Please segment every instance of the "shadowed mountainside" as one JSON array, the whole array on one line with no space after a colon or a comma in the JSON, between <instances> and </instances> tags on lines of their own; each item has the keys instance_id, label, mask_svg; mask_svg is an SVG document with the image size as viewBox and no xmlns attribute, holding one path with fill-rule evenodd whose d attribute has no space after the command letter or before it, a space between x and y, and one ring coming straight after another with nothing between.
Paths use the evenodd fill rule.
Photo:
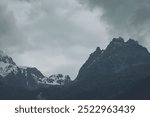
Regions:
<instances>
[{"instance_id":1,"label":"shadowed mountainside","mask_svg":"<svg viewBox=\"0 0 150 117\"><path fill-rule=\"evenodd\" d=\"M138 44L138 42L131 39L125 42L123 38L119 37L120 38L114 38L110 43L105 50L101 50L98 46L95 51L91 54L88 59L83 65L79 71L76 79L71 83L67 75L67 85L43 85L32 90L27 90L29 89L24 87L20 88L7 85L0 79L0 98L3 99L60 99L104 99L102 100L109 99L150 99L150 91L149 93L150 85L149 87L150 81L150 54L146 48ZM35 75L30 75L35 77L29 77L25 78L30 81L32 79L39 79L40 74L40 80L44 81L44 77L39 71L34 73ZM48 79L50 82L55 79L59 79L56 74L54 78ZM11 81L15 76L9 78L7 82ZM12 63L15 65L13 61ZM31 73L33 74L32 70Z\"/></svg>"}]
</instances>

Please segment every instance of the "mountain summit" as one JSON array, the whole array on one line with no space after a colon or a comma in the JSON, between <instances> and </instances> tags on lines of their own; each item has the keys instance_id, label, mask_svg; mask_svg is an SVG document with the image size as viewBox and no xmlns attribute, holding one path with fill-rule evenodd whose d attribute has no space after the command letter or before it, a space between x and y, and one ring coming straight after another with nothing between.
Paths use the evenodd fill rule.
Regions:
<instances>
[{"instance_id":1,"label":"mountain summit","mask_svg":"<svg viewBox=\"0 0 150 117\"><path fill-rule=\"evenodd\" d=\"M89 58L86 62L81 68L78 75L77 79L81 79L85 77L93 77L90 75L104 75L118 72L139 64L149 63L150 61L150 55L147 49L144 47L138 44L138 42L131 39L130 39L126 42L122 39L124 38L118 37L120 38L114 38L110 43L105 50L101 50L97 48L95 52L91 54Z\"/></svg>"},{"instance_id":2,"label":"mountain summit","mask_svg":"<svg viewBox=\"0 0 150 117\"><path fill-rule=\"evenodd\" d=\"M12 58L7 55L2 51L0 49L0 62L7 63L9 64L16 65L14 61L13 62Z\"/></svg>"},{"instance_id":3,"label":"mountain summit","mask_svg":"<svg viewBox=\"0 0 150 117\"><path fill-rule=\"evenodd\" d=\"M136 41L132 39L126 41L121 37L117 38L114 38L104 50L100 49L98 46L95 51L91 54L87 60L80 69L76 79L73 82L68 75L56 74L49 77L45 77L39 70L35 68L23 67L18 67L9 56L6 55L2 52L0 52L0 99L3 95L3 99L10 98L14 97L14 99L59 99L76 99L74 100L81 99L87 100L90 99L94 99L98 100L103 99L146 99L150 99L150 91L149 93L150 85L150 54L146 48L142 46ZM12 86L19 86L20 88L14 89L7 87ZM21 87L25 88L26 90L22 89ZM2 85L3 83L6 87Z\"/></svg>"},{"instance_id":4,"label":"mountain summit","mask_svg":"<svg viewBox=\"0 0 150 117\"><path fill-rule=\"evenodd\" d=\"M94 98L93 96L89 95L91 92L91 94L95 96L95 99L113 99L120 95L121 95L132 87L137 83L146 78L150 76L150 54L146 48L142 46L136 41L132 39L129 39L129 40L125 42L123 38L119 37L120 38L114 38L106 48L105 50L100 50L98 47L95 52L92 53L88 59L83 65L79 71L78 75L75 81L76 81L76 85L82 89L82 90L86 92L87 94L82 97L89 96L89 99L93 97ZM87 90L88 88L90 91L87 93Z\"/></svg>"},{"instance_id":5,"label":"mountain summit","mask_svg":"<svg viewBox=\"0 0 150 117\"><path fill-rule=\"evenodd\" d=\"M33 67L27 67L17 66L15 62L14 62L12 58L7 55L2 51L0 51L0 82L5 85L13 87L19 87L29 89L35 89L42 86L47 85L64 85L72 81L68 75L66 76L60 75L63 77L58 77L54 79L51 78L51 79L43 75L37 68ZM53 81L51 82L47 82L50 81L52 79Z\"/></svg>"}]
</instances>

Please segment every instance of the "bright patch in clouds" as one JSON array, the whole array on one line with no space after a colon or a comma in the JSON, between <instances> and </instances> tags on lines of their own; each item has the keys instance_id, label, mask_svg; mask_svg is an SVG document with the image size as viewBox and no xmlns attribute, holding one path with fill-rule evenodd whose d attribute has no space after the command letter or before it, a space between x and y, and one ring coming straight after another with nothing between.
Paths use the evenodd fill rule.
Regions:
<instances>
[{"instance_id":1,"label":"bright patch in clouds","mask_svg":"<svg viewBox=\"0 0 150 117\"><path fill-rule=\"evenodd\" d=\"M80 68L85 61L88 57L90 53L94 51L97 46L101 46L103 49L108 43L108 38L109 36L107 32L107 26L104 22L100 21L100 17L102 14L102 12L96 9L91 11L84 7L78 1L74 0L6 0L0 2L0 8L3 9L0 13L1 16L0 21L0 26L2 23L5 28L9 26L9 30L5 30L5 34L0 40L1 49L6 51L13 57L15 62L19 65L28 66L34 66L41 70L44 74L49 75L57 73L67 74L74 78L75 78ZM3 34L3 29L1 29L0 34Z\"/></svg>"}]
</instances>

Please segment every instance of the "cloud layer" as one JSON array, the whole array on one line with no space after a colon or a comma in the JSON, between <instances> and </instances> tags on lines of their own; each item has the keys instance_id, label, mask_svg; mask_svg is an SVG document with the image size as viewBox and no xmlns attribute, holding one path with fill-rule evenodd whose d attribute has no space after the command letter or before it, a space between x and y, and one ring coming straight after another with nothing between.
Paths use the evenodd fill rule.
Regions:
<instances>
[{"instance_id":1,"label":"cloud layer","mask_svg":"<svg viewBox=\"0 0 150 117\"><path fill-rule=\"evenodd\" d=\"M109 25L110 35L115 36L120 35L124 37L128 37L134 38L141 42L141 43L145 43L150 49L150 45L146 43L148 42L149 44L150 32L150 14L149 16L150 10L150 1L148 0L79 0L79 2L91 9L98 9L103 12L103 15L99 18L101 19Z\"/></svg>"},{"instance_id":2,"label":"cloud layer","mask_svg":"<svg viewBox=\"0 0 150 117\"><path fill-rule=\"evenodd\" d=\"M34 66L41 70L43 73L48 74L59 73L68 74L75 78L81 65L84 63L90 53L99 45L104 48L108 42L107 39L108 39L107 30L105 24L100 22L98 18L101 11L95 11L97 10L90 11L85 8L79 3L75 0L6 0L0 2L0 16L1 14L0 21L0 27L1 25L0 33L1 35L0 40L1 48L9 53L15 60L17 64L21 65Z\"/></svg>"},{"instance_id":3,"label":"cloud layer","mask_svg":"<svg viewBox=\"0 0 150 117\"><path fill-rule=\"evenodd\" d=\"M75 78L81 65L84 63L90 53L98 46L105 48L106 46L113 37L121 36L127 38L125 39L132 38L137 39L140 43L146 45L150 50L150 27L150 14L149 16L150 8L150 0L1 0L0 3L0 49L4 50L15 59L16 63L20 65L34 66L41 70L45 74L62 73L71 75L71 77Z\"/></svg>"}]
</instances>

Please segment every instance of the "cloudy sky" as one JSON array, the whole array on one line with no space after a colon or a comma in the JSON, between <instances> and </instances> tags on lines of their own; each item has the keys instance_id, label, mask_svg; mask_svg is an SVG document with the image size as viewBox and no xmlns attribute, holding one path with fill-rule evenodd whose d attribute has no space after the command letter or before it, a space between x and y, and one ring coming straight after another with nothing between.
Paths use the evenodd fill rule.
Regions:
<instances>
[{"instance_id":1,"label":"cloudy sky","mask_svg":"<svg viewBox=\"0 0 150 117\"><path fill-rule=\"evenodd\" d=\"M36 67L46 75L61 73L64 74L69 74L73 78L75 78L77 74L79 69L82 65L87 59L90 53L94 51L97 46L100 46L103 50L111 40L114 37L122 36L126 40L129 38L133 38L139 41L143 45L150 49L150 14L150 0L0 0L0 49L8 53L14 60L18 65Z\"/></svg>"}]
</instances>

